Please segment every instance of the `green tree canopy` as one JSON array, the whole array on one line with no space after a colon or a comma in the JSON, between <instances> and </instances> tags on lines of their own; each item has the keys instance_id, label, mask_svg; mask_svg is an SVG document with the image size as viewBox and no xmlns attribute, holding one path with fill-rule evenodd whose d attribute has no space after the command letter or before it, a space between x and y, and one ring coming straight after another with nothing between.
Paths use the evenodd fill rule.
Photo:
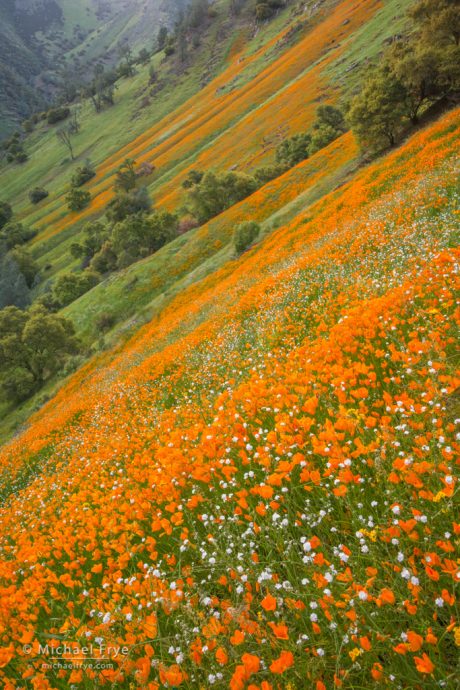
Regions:
<instances>
[{"instance_id":1,"label":"green tree canopy","mask_svg":"<svg viewBox=\"0 0 460 690\"><path fill-rule=\"evenodd\" d=\"M76 170L71 179L71 185L74 187L80 187L90 180L95 177L96 173L95 169L93 165L90 160L87 160L83 166L79 166Z\"/></svg>"},{"instance_id":2,"label":"green tree canopy","mask_svg":"<svg viewBox=\"0 0 460 690\"><path fill-rule=\"evenodd\" d=\"M11 306L0 311L0 379L3 390L7 398L16 402L24 399L36 390L51 376L59 370L68 355L78 352L78 341L75 335L73 324L62 316L47 313L45 309L37 307L26 312Z\"/></svg>"},{"instance_id":3,"label":"green tree canopy","mask_svg":"<svg viewBox=\"0 0 460 690\"><path fill-rule=\"evenodd\" d=\"M135 170L135 161L132 159L126 159L118 169L116 173L115 182L115 190L128 192L136 188L137 182L137 176Z\"/></svg>"},{"instance_id":4,"label":"green tree canopy","mask_svg":"<svg viewBox=\"0 0 460 690\"><path fill-rule=\"evenodd\" d=\"M361 144L377 149L385 142L393 146L399 133L404 131L409 123L416 125L421 114L427 111L431 104L457 102L460 91L460 5L458 0L419 0L409 9L409 16L413 22L413 30L410 35L393 42L381 59L381 65L365 78L361 91L353 100L349 112L349 121Z\"/></svg>"},{"instance_id":5,"label":"green tree canopy","mask_svg":"<svg viewBox=\"0 0 460 690\"><path fill-rule=\"evenodd\" d=\"M421 36L425 43L436 45L451 43L456 46L460 46L460 8L458 0L419 0L409 9L409 14L418 26L421 32Z\"/></svg>"},{"instance_id":6,"label":"green tree canopy","mask_svg":"<svg viewBox=\"0 0 460 690\"><path fill-rule=\"evenodd\" d=\"M337 107L330 105L322 105L317 108L316 115L316 121L312 129L318 129L325 124L338 132L346 132L348 128L342 111Z\"/></svg>"},{"instance_id":7,"label":"green tree canopy","mask_svg":"<svg viewBox=\"0 0 460 690\"><path fill-rule=\"evenodd\" d=\"M0 246L0 309L13 305L22 308L26 307L30 301L30 297L29 288L25 277L21 271L17 261L13 255Z\"/></svg>"},{"instance_id":8,"label":"green tree canopy","mask_svg":"<svg viewBox=\"0 0 460 690\"><path fill-rule=\"evenodd\" d=\"M87 223L83 228L84 232L83 241L80 243L73 243L70 248L70 252L74 258L82 259L84 265L88 264L96 253L100 250L110 233L109 227L103 222L99 220Z\"/></svg>"},{"instance_id":9,"label":"green tree canopy","mask_svg":"<svg viewBox=\"0 0 460 690\"><path fill-rule=\"evenodd\" d=\"M265 166L255 169L254 176L258 184L262 186L286 172L287 168L286 164L278 163L274 165Z\"/></svg>"},{"instance_id":10,"label":"green tree canopy","mask_svg":"<svg viewBox=\"0 0 460 690\"><path fill-rule=\"evenodd\" d=\"M278 147L276 151L276 159L278 163L286 165L288 167L292 167L309 157L309 150L311 142L311 135L308 133L298 133L282 142Z\"/></svg>"},{"instance_id":11,"label":"green tree canopy","mask_svg":"<svg viewBox=\"0 0 460 690\"><path fill-rule=\"evenodd\" d=\"M370 76L364 84L360 92L352 101L348 115L350 123L358 139L363 147L372 150L382 148L386 145L393 146L396 142L396 138L401 129L404 118L404 87L397 81L390 78L387 70L381 69Z\"/></svg>"},{"instance_id":12,"label":"green tree canopy","mask_svg":"<svg viewBox=\"0 0 460 690\"><path fill-rule=\"evenodd\" d=\"M235 229L233 239L235 248L237 253L240 254L250 247L257 238L260 232L260 225L253 221L245 221L237 226Z\"/></svg>"},{"instance_id":13,"label":"green tree canopy","mask_svg":"<svg viewBox=\"0 0 460 690\"><path fill-rule=\"evenodd\" d=\"M87 206L90 202L91 198L91 194L86 190L79 189L75 187L71 187L71 188L66 196L66 200L68 205L69 210L73 212L77 212L81 210Z\"/></svg>"},{"instance_id":14,"label":"green tree canopy","mask_svg":"<svg viewBox=\"0 0 460 690\"><path fill-rule=\"evenodd\" d=\"M157 251L165 244L172 240L177 235L178 219L176 215L165 211L154 211L151 215L139 214L132 216L114 226L112 234L112 248L118 258L118 267L123 267L141 258Z\"/></svg>"},{"instance_id":15,"label":"green tree canopy","mask_svg":"<svg viewBox=\"0 0 460 690\"><path fill-rule=\"evenodd\" d=\"M163 26L161 26L158 33L157 38L157 44L158 50L163 50L166 44L168 37L168 31L167 27Z\"/></svg>"},{"instance_id":16,"label":"green tree canopy","mask_svg":"<svg viewBox=\"0 0 460 690\"><path fill-rule=\"evenodd\" d=\"M37 204L41 201L49 196L49 192L43 188L41 187L34 187L29 193L29 198L32 204Z\"/></svg>"},{"instance_id":17,"label":"green tree canopy","mask_svg":"<svg viewBox=\"0 0 460 690\"><path fill-rule=\"evenodd\" d=\"M37 263L26 249L22 247L15 247L11 252L11 256L16 263L20 271L24 277L29 290L33 286L36 278L39 272L39 267Z\"/></svg>"},{"instance_id":18,"label":"green tree canopy","mask_svg":"<svg viewBox=\"0 0 460 690\"><path fill-rule=\"evenodd\" d=\"M139 188L130 190L129 192L121 191L109 202L106 215L110 222L115 223L123 220L129 216L142 212L146 213L151 210L152 201L145 186Z\"/></svg>"},{"instance_id":19,"label":"green tree canopy","mask_svg":"<svg viewBox=\"0 0 460 690\"><path fill-rule=\"evenodd\" d=\"M408 41L399 41L392 46L387 55L388 75L391 80L398 83L403 87L402 102L404 113L413 124L417 123L420 110L428 102L438 100L443 94L444 90L440 72L441 68L441 54L437 49L423 43Z\"/></svg>"},{"instance_id":20,"label":"green tree canopy","mask_svg":"<svg viewBox=\"0 0 460 690\"><path fill-rule=\"evenodd\" d=\"M10 204L6 202L0 201L0 230L11 220L13 216L13 212Z\"/></svg>"},{"instance_id":21,"label":"green tree canopy","mask_svg":"<svg viewBox=\"0 0 460 690\"><path fill-rule=\"evenodd\" d=\"M99 275L91 271L85 271L81 273L69 273L61 275L54 284L52 292L54 300L62 307L66 306L74 301L97 285L99 281Z\"/></svg>"},{"instance_id":22,"label":"green tree canopy","mask_svg":"<svg viewBox=\"0 0 460 690\"><path fill-rule=\"evenodd\" d=\"M270 19L275 13L279 9L285 5L285 0L256 0L256 5L255 9L256 13L256 19L261 20Z\"/></svg>"},{"instance_id":23,"label":"green tree canopy","mask_svg":"<svg viewBox=\"0 0 460 690\"><path fill-rule=\"evenodd\" d=\"M24 227L21 223L13 221L5 225L0 233L0 241L7 249L11 249L16 246L24 244L36 236L36 231Z\"/></svg>"},{"instance_id":24,"label":"green tree canopy","mask_svg":"<svg viewBox=\"0 0 460 690\"><path fill-rule=\"evenodd\" d=\"M208 172L204 176L200 183L193 186L188 193L188 198L187 202L188 210L199 222L205 222L250 195L257 189L258 185L254 178L246 174L233 172L216 173Z\"/></svg>"}]
</instances>

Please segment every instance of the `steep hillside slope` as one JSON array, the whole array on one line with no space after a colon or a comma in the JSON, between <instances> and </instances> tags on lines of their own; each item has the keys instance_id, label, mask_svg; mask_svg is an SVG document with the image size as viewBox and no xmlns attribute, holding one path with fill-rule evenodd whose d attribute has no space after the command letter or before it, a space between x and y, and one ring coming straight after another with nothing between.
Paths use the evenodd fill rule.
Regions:
<instances>
[{"instance_id":1,"label":"steep hillside slope","mask_svg":"<svg viewBox=\"0 0 460 690\"><path fill-rule=\"evenodd\" d=\"M186 6L186 0L109 0L79 0L73 3L66 0L0 0L0 92L2 96L0 106L0 138L16 127L33 112L44 107L45 97L50 96L62 77L61 73L66 64L79 76L84 67L88 72L88 65L101 57L108 62L115 57L118 43L127 40L134 49L144 45L152 45L161 25L172 26L178 12Z\"/></svg>"},{"instance_id":2,"label":"steep hillside slope","mask_svg":"<svg viewBox=\"0 0 460 690\"><path fill-rule=\"evenodd\" d=\"M236 160L238 168L246 170L272 156L276 145L285 135L311 123L317 103L335 98L339 93L332 76L325 78L324 73L343 59L355 37L364 27L368 28L370 43L374 38L381 47L384 40L399 24L392 24L388 29L388 34L382 33L381 24L388 12L373 0L361 0L356 3L330 1L319 5L308 3L293 44L287 39L292 30L293 18L285 13L278 25L280 33L268 33L246 45L244 38L240 48L231 34L232 57L220 76L213 80L179 108L162 118L161 104L153 97L149 110L154 120L153 127L141 129L142 134L108 157L104 149L101 167L90 188L98 195L92 205L99 209L107 200L112 181L111 175L125 157L131 156L139 162L148 161L157 166L158 172L150 187L158 198L158 188L162 197L164 181L169 182L166 192L176 188L190 167L231 166ZM47 224L49 233L75 224L80 218L67 218L64 224L60 221L64 212L61 186L38 214L29 217L36 225ZM62 153L52 138L31 149L32 156L45 158L48 166L58 166ZM99 160L100 141L84 132L86 120L82 119L82 133L74 146L83 150L80 155L95 154ZM14 180L6 181L6 192L16 193L16 203L21 202L20 190L24 190L24 179L21 175ZM26 178L29 184L43 180L43 169L37 164ZM398 2L389 4L401 13L404 25L403 9L409 4ZM252 133L250 149L245 151L248 133ZM84 213L87 218L93 212L91 208ZM116 113L110 112L108 117L116 119ZM58 180L62 186L62 170ZM375 24L371 21L377 13ZM133 130L130 122L128 133Z\"/></svg>"},{"instance_id":3,"label":"steep hillside slope","mask_svg":"<svg viewBox=\"0 0 460 690\"><path fill-rule=\"evenodd\" d=\"M455 435L460 377L454 365L459 255L453 240L458 227L458 156L460 113L458 109L303 210L299 208L259 245L174 297L152 321L127 342L97 358L70 379L61 392L32 419L30 428L1 451L2 525L0 578L2 640L0 674L5 690L16 688L18 681L33 688L94 688L96 683L125 688L293 688L424 687L455 684L459 624L454 590L459 575L455 555L458 440ZM107 667L44 668L39 644L57 647L64 641L81 656L102 656Z\"/></svg>"},{"instance_id":4,"label":"steep hillside slope","mask_svg":"<svg viewBox=\"0 0 460 690\"><path fill-rule=\"evenodd\" d=\"M327 0L323 2L291 3L268 22L254 22L254 2L245 3L235 17L230 0L220 0L212 5L212 12L203 30L191 42L185 62L158 52L147 66L137 65L135 76L117 81L114 105L96 114L89 100L80 105L80 131L72 137L76 160L72 161L56 136L57 127L40 122L24 141L28 162L0 166L1 200L11 202L17 220L38 231L29 247L40 268L40 279L33 289L34 298L45 297L64 274L81 272L81 263L71 252L72 246L83 239L85 223L100 218L112 198L116 169L128 157L155 169L142 180L157 208L180 212L186 196L182 183L192 168L252 173L260 166L274 163L277 145L291 135L312 126L319 103L341 103L351 94L367 65L397 31L407 30L405 12L410 0L357 0ZM99 349L125 338L133 329L160 312L171 297L233 258L232 234L237 223L250 218L262 224L262 235L266 235L332 188L344 182L363 160L352 133L345 133L337 141L258 190L255 194L198 228L190 230L148 258L102 278L98 285L62 311L72 318L86 348ZM44 400L55 393L58 382L55 378L21 406L0 403L0 440L11 435ZM91 159L97 174L85 187L92 196L90 205L80 213L69 213L66 199L71 179L87 157ZM50 195L38 205L32 204L28 194L35 187L45 187ZM100 320L112 324L101 337ZM151 69L156 77L151 84Z\"/></svg>"},{"instance_id":5,"label":"steep hillside slope","mask_svg":"<svg viewBox=\"0 0 460 690\"><path fill-rule=\"evenodd\" d=\"M18 32L15 23L12 3L3 1L0 6L0 138L8 134L14 123L23 120L29 113L39 109L43 102L39 95L34 92L31 83L31 78L39 72L43 64L31 47Z\"/></svg>"},{"instance_id":6,"label":"steep hillside slope","mask_svg":"<svg viewBox=\"0 0 460 690\"><path fill-rule=\"evenodd\" d=\"M259 29L255 38L248 40L248 24L242 23L240 35L235 36L234 27L227 26L225 39L220 35L209 34L201 57L170 90L167 86L148 99L147 70L141 70L131 83L121 82L116 106L95 118L88 104L82 114L81 132L74 140L80 161L90 155L98 174L87 186L93 197L89 208L78 214L68 214L65 199L68 181L78 162L61 165L64 152L57 143L54 130L32 136L30 143L30 164L12 176L7 169L0 177L5 200L11 200L22 219L39 230L33 251L42 264L51 264L50 278L71 260L68 251L70 237L75 240L85 221L103 212L112 195L113 174L127 156L155 165L155 173L146 181L156 205L173 208L181 203L181 183L189 170L194 167L248 171L273 159L277 144L289 134L311 126L318 103L334 101L343 94L336 81L341 62L347 59L355 40L366 30L372 51L405 21L403 11L408 2L390 2L384 7L372 0L361 0L357 3L329 1L321 4L307 3L302 14L283 13L279 20ZM215 60L216 44L223 41L229 54L217 77L201 88L209 60ZM36 185L46 185L51 195L38 209L31 206L26 192ZM228 14L228 3L221 3L222 20L215 25L219 30ZM396 19L382 32L382 24L396 13ZM369 57L364 49L359 57L364 63ZM293 24L300 27L291 38ZM219 54L226 54L219 44ZM149 103L141 106L146 97Z\"/></svg>"}]
</instances>

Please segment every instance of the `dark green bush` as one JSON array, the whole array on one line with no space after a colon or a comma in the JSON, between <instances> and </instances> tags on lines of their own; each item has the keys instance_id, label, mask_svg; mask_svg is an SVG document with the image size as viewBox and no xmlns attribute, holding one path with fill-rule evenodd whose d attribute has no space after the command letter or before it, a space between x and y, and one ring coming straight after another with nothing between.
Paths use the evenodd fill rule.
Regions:
<instances>
[{"instance_id":1,"label":"dark green bush","mask_svg":"<svg viewBox=\"0 0 460 690\"><path fill-rule=\"evenodd\" d=\"M66 199L68 206L69 210L76 212L81 210L87 206L90 202L91 196L89 192L85 190L81 190L74 187L72 187L68 193Z\"/></svg>"},{"instance_id":2,"label":"dark green bush","mask_svg":"<svg viewBox=\"0 0 460 690\"><path fill-rule=\"evenodd\" d=\"M215 173L207 172L199 183L192 186L188 193L187 206L187 211L201 223L205 222L252 194L259 187L254 177L242 173L232 172Z\"/></svg>"},{"instance_id":3,"label":"dark green bush","mask_svg":"<svg viewBox=\"0 0 460 690\"><path fill-rule=\"evenodd\" d=\"M29 198L32 204L37 204L41 201L49 196L49 192L43 188L39 187L36 187L30 191L29 194Z\"/></svg>"},{"instance_id":4,"label":"dark green bush","mask_svg":"<svg viewBox=\"0 0 460 690\"><path fill-rule=\"evenodd\" d=\"M100 279L97 273L90 271L85 271L82 273L70 273L60 276L56 281L53 287L53 298L62 308L71 303L97 285Z\"/></svg>"},{"instance_id":5,"label":"dark green bush","mask_svg":"<svg viewBox=\"0 0 460 690\"><path fill-rule=\"evenodd\" d=\"M107 312L103 312L96 318L96 326L98 330L102 332L106 332L112 329L116 322L116 318L114 314Z\"/></svg>"},{"instance_id":6,"label":"dark green bush","mask_svg":"<svg viewBox=\"0 0 460 690\"><path fill-rule=\"evenodd\" d=\"M284 6L286 1L282 0L257 0L255 10L256 15L256 19L261 21L264 20L269 19L275 14L276 10Z\"/></svg>"},{"instance_id":7,"label":"dark green bush","mask_svg":"<svg viewBox=\"0 0 460 690\"><path fill-rule=\"evenodd\" d=\"M129 216L144 212L148 212L150 210L152 203L147 190L144 186L127 192L121 191L114 197L108 205L107 216L110 222L116 223L123 220Z\"/></svg>"},{"instance_id":8,"label":"dark green bush","mask_svg":"<svg viewBox=\"0 0 460 690\"><path fill-rule=\"evenodd\" d=\"M68 356L78 352L79 345L72 323L64 317L48 313L42 306L30 308L27 312L12 305L0 311L0 375L2 388L7 399L16 402L24 400L41 387L45 381L61 369Z\"/></svg>"},{"instance_id":9,"label":"dark green bush","mask_svg":"<svg viewBox=\"0 0 460 690\"><path fill-rule=\"evenodd\" d=\"M275 179L284 173L289 168L284 164L279 164L275 165L261 167L255 170L254 176L259 185L262 186Z\"/></svg>"},{"instance_id":10,"label":"dark green bush","mask_svg":"<svg viewBox=\"0 0 460 690\"><path fill-rule=\"evenodd\" d=\"M276 158L278 163L285 165L288 167L292 167L309 157L309 150L311 142L311 135L307 133L299 133L282 142L278 147L276 151Z\"/></svg>"},{"instance_id":11,"label":"dark green bush","mask_svg":"<svg viewBox=\"0 0 460 690\"><path fill-rule=\"evenodd\" d=\"M236 252L240 254L247 250L254 242L257 238L260 232L260 225L253 221L245 221L237 226L234 231L233 239Z\"/></svg>"},{"instance_id":12,"label":"dark green bush","mask_svg":"<svg viewBox=\"0 0 460 690\"><path fill-rule=\"evenodd\" d=\"M86 161L84 165L77 168L74 174L71 179L71 183L73 187L80 187L90 180L96 176L96 172L93 166L90 161Z\"/></svg>"},{"instance_id":13,"label":"dark green bush","mask_svg":"<svg viewBox=\"0 0 460 690\"><path fill-rule=\"evenodd\" d=\"M53 125L68 118L70 115L70 108L66 107L58 107L49 110L47 114L47 121L49 125Z\"/></svg>"},{"instance_id":14,"label":"dark green bush","mask_svg":"<svg viewBox=\"0 0 460 690\"><path fill-rule=\"evenodd\" d=\"M0 230L12 219L13 214L12 208L10 204L6 202L0 201Z\"/></svg>"},{"instance_id":15,"label":"dark green bush","mask_svg":"<svg viewBox=\"0 0 460 690\"><path fill-rule=\"evenodd\" d=\"M0 233L0 242L4 243L7 249L11 249L16 246L24 244L36 236L36 231L26 228L20 222L11 222L4 226L4 227Z\"/></svg>"}]
</instances>

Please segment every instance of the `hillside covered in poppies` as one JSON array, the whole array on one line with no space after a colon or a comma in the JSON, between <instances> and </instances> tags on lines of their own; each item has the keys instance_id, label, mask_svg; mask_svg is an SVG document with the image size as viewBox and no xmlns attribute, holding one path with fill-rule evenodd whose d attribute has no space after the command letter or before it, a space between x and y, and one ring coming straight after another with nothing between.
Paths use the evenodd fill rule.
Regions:
<instances>
[{"instance_id":1,"label":"hillside covered in poppies","mask_svg":"<svg viewBox=\"0 0 460 690\"><path fill-rule=\"evenodd\" d=\"M458 479L460 396L458 349L460 109L457 102L455 4L445 0L446 16L400 1L347 0L318 3L230 3L213 2L196 26L191 13L150 60L116 82L112 105L103 104L100 81L78 106L79 131L68 134L73 154L62 161L64 141L47 118L4 150L14 158L1 166L0 247L0 382L3 386L0 461L0 687L10 690L163 690L327 690L456 688L460 645ZM429 67L432 79L419 103L398 69L428 54L419 45L428 30L443 37ZM10 280L16 266L24 267L22 283ZM36 203L29 193L40 188L47 193ZM28 158L19 164L17 146Z\"/></svg>"}]
</instances>

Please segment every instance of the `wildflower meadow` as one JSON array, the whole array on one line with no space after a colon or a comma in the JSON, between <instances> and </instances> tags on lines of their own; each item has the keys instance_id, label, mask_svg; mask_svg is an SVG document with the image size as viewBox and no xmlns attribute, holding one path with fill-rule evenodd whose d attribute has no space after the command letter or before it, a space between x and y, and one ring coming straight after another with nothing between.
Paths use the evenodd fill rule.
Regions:
<instances>
[{"instance_id":1,"label":"wildflower meadow","mask_svg":"<svg viewBox=\"0 0 460 690\"><path fill-rule=\"evenodd\" d=\"M458 356L459 218L458 155L460 111L456 109L310 206L247 252L172 297L160 314L124 343L100 355L68 379L58 395L33 416L28 427L0 451L0 686L6 690L58 690L83 688L279 690L458 687L459 612L458 429L460 410Z\"/></svg>"}]
</instances>

